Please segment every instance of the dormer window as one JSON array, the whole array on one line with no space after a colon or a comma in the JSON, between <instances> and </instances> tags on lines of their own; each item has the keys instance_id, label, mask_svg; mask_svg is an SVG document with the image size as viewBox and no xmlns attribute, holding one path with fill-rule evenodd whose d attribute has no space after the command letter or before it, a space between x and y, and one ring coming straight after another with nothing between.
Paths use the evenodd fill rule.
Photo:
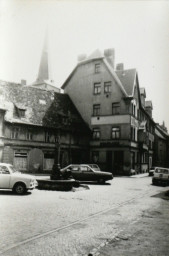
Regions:
<instances>
[{"instance_id":1,"label":"dormer window","mask_svg":"<svg viewBox=\"0 0 169 256\"><path fill-rule=\"evenodd\" d=\"M21 109L19 109L19 116L21 117L25 117L25 110Z\"/></svg>"},{"instance_id":2,"label":"dormer window","mask_svg":"<svg viewBox=\"0 0 169 256\"><path fill-rule=\"evenodd\" d=\"M15 116L19 118L24 118L25 117L25 113L26 109L22 107L16 106L15 104Z\"/></svg>"},{"instance_id":3,"label":"dormer window","mask_svg":"<svg viewBox=\"0 0 169 256\"><path fill-rule=\"evenodd\" d=\"M95 73L100 73L101 69L101 67L100 63L96 63L95 66Z\"/></svg>"}]
</instances>

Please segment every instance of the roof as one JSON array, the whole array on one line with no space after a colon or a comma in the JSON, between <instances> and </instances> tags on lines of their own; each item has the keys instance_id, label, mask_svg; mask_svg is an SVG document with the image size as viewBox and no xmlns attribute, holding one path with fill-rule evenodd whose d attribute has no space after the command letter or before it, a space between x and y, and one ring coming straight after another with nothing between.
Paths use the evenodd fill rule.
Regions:
<instances>
[{"instance_id":1,"label":"roof","mask_svg":"<svg viewBox=\"0 0 169 256\"><path fill-rule=\"evenodd\" d=\"M66 80L61 87L63 90L66 87L67 83L71 78L76 71L78 67L82 65L90 62L94 60L103 60L103 61L106 66L108 70L112 76L116 81L119 86L123 92L125 96L128 96L125 89L113 68L109 63L100 50L96 49L98 50L96 50L90 55L86 58L78 63L77 64Z\"/></svg>"},{"instance_id":2,"label":"roof","mask_svg":"<svg viewBox=\"0 0 169 256\"><path fill-rule=\"evenodd\" d=\"M7 110L5 116L5 121L12 123L24 124L56 128L60 127L65 128L70 128L71 125L74 129L83 130L87 129L87 127L83 120L81 116L75 107L68 95L51 91L48 91L27 86L22 86L21 84L17 84L6 82L0 81L0 108ZM25 117L18 117L15 113L15 107L25 110ZM68 119L63 123L63 117Z\"/></svg>"},{"instance_id":3,"label":"roof","mask_svg":"<svg viewBox=\"0 0 169 256\"><path fill-rule=\"evenodd\" d=\"M159 131L160 130L155 129L155 134L162 139L166 139L165 138Z\"/></svg>"},{"instance_id":4,"label":"roof","mask_svg":"<svg viewBox=\"0 0 169 256\"><path fill-rule=\"evenodd\" d=\"M130 69L126 70L116 70L116 73L122 84L124 88L129 96L133 96L135 82L136 74L136 69Z\"/></svg>"}]
</instances>

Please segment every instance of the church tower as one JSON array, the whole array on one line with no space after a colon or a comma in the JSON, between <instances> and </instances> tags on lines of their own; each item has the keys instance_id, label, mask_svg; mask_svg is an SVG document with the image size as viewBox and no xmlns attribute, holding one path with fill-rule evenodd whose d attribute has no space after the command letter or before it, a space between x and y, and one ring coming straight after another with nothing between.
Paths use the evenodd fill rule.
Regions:
<instances>
[{"instance_id":1,"label":"church tower","mask_svg":"<svg viewBox=\"0 0 169 256\"><path fill-rule=\"evenodd\" d=\"M40 89L53 91L58 92L60 92L60 88L56 87L52 78L51 74L51 70L49 61L48 44L48 33L46 32L44 43L42 51L40 63L38 75L36 81L32 84L30 85L32 86Z\"/></svg>"}]
</instances>

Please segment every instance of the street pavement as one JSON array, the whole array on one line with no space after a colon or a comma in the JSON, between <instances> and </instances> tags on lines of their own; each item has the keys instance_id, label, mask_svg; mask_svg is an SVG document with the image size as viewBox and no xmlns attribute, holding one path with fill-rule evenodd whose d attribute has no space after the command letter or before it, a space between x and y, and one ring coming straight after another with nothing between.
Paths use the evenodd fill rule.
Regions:
<instances>
[{"instance_id":1,"label":"street pavement","mask_svg":"<svg viewBox=\"0 0 169 256\"><path fill-rule=\"evenodd\" d=\"M14 195L8 191L0 191L0 205L1 209L0 214L0 255L9 256L28 256L69 255L79 256L84 255L103 255L104 247L106 251L110 242L117 237L122 235L125 240L126 232L130 231L129 227L137 226L143 214L151 209L155 210L161 204L161 199L153 196L168 189L165 187L151 186L151 178L144 174L128 177L117 177L103 185L88 183L89 189L76 189L74 191L67 192L35 190L23 196ZM106 255L116 255L116 251ZM168 202L165 207L169 207Z\"/></svg>"}]
</instances>

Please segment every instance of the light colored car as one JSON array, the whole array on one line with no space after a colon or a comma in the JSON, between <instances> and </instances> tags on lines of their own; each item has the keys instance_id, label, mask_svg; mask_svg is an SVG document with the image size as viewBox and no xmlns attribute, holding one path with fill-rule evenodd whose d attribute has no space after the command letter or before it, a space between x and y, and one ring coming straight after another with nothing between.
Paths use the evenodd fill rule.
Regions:
<instances>
[{"instance_id":1,"label":"light colored car","mask_svg":"<svg viewBox=\"0 0 169 256\"><path fill-rule=\"evenodd\" d=\"M61 173L63 173L69 171L71 172L71 174L75 180L84 181L96 181L100 183L103 183L108 180L112 180L113 178L113 177L112 173L108 172L104 172L96 170L94 170L91 166L83 164L72 164L68 166L62 169L61 168Z\"/></svg>"},{"instance_id":2,"label":"light colored car","mask_svg":"<svg viewBox=\"0 0 169 256\"><path fill-rule=\"evenodd\" d=\"M157 167L151 167L149 171L149 176L153 176L154 174L155 168Z\"/></svg>"},{"instance_id":3,"label":"light colored car","mask_svg":"<svg viewBox=\"0 0 169 256\"><path fill-rule=\"evenodd\" d=\"M35 188L38 184L34 176L27 174L23 174L15 170L15 168L10 164L4 163L0 163L0 189L10 189L14 192L21 195L22 194L26 193L27 190L31 190Z\"/></svg>"},{"instance_id":4,"label":"light colored car","mask_svg":"<svg viewBox=\"0 0 169 256\"><path fill-rule=\"evenodd\" d=\"M152 177L152 181L153 185L162 184L169 185L169 169L167 168L159 167L155 167L153 179Z\"/></svg>"}]
</instances>

